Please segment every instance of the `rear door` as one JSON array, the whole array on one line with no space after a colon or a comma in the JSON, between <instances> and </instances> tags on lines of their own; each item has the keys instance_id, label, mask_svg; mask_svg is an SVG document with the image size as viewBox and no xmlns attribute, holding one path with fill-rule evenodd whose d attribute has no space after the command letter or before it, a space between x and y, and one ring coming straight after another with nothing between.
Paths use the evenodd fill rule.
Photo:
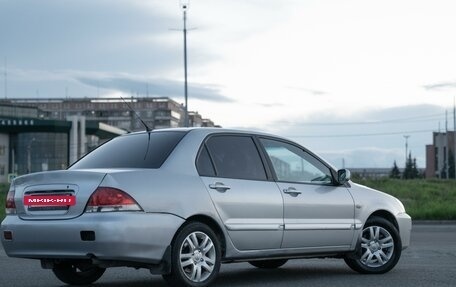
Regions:
<instances>
[{"instance_id":1,"label":"rear door","mask_svg":"<svg viewBox=\"0 0 456 287\"><path fill-rule=\"evenodd\" d=\"M273 139L263 138L260 140L268 157L270 162L273 167L278 186L283 195L284 201L284 221L285 227L282 248L325 248L343 250L350 248L354 233L354 202L346 187L333 184L333 179L330 169L321 161L300 147L291 143Z\"/></svg>"},{"instance_id":2,"label":"rear door","mask_svg":"<svg viewBox=\"0 0 456 287\"><path fill-rule=\"evenodd\" d=\"M282 196L275 183L269 180L261 157L254 139L247 135L231 135L214 135L207 139L201 148L197 161L198 172L208 191L220 217L223 222L234 245L240 250L280 249L283 233L283 201Z\"/></svg>"}]
</instances>

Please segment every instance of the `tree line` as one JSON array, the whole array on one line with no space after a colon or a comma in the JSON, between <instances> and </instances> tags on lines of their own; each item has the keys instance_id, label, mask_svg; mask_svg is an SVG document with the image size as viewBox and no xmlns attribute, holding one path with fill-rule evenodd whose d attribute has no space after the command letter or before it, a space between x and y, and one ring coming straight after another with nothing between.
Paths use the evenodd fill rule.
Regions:
<instances>
[{"instance_id":1,"label":"tree line","mask_svg":"<svg viewBox=\"0 0 456 287\"><path fill-rule=\"evenodd\" d=\"M397 165L396 161L394 161L394 163L390 173L390 178L394 178L399 179L401 178L406 179L410 179L421 178L424 176L419 171L417 167L416 161L416 157L412 159L412 156L410 152L409 154L406 163L405 168L402 174L401 173Z\"/></svg>"},{"instance_id":2,"label":"tree line","mask_svg":"<svg viewBox=\"0 0 456 287\"><path fill-rule=\"evenodd\" d=\"M408 179L423 178L424 174L420 173L417 167L416 158L412 158L411 152L409 153L404 171L401 173L395 160L392 168L390 172L390 178L403 179ZM449 178L454 179L455 177L455 172L454 155L452 151L449 151L448 160L448 170ZM443 168L439 172L440 178L447 178L447 167L445 162Z\"/></svg>"}]
</instances>

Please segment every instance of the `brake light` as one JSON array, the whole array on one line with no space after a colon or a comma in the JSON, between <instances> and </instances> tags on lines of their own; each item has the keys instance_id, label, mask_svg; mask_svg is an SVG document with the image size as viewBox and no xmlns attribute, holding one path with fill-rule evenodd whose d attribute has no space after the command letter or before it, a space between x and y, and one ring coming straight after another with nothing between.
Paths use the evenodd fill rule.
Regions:
<instances>
[{"instance_id":1,"label":"brake light","mask_svg":"<svg viewBox=\"0 0 456 287\"><path fill-rule=\"evenodd\" d=\"M101 212L124 211L142 211L141 207L138 204L132 197L122 190L110 187L98 187L95 191L91 196L85 211L88 212Z\"/></svg>"},{"instance_id":2,"label":"brake light","mask_svg":"<svg viewBox=\"0 0 456 287\"><path fill-rule=\"evenodd\" d=\"M6 206L5 204L6 210L6 214L16 214L16 207L14 199L15 195L15 190L13 189L14 190L9 190L7 194L6 201Z\"/></svg>"}]
</instances>

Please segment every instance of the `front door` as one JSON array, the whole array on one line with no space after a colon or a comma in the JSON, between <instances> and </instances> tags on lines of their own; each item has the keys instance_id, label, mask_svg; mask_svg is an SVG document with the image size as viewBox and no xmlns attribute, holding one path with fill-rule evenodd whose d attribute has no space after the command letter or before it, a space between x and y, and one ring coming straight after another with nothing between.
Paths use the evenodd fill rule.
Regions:
<instances>
[{"instance_id":1,"label":"front door","mask_svg":"<svg viewBox=\"0 0 456 287\"><path fill-rule=\"evenodd\" d=\"M354 233L354 202L347 188L335 184L330 169L321 161L300 147L284 141L264 138L260 140L273 167L279 190L282 192L284 200L284 221L285 227L282 248L325 248L345 250L350 248Z\"/></svg>"}]
</instances>

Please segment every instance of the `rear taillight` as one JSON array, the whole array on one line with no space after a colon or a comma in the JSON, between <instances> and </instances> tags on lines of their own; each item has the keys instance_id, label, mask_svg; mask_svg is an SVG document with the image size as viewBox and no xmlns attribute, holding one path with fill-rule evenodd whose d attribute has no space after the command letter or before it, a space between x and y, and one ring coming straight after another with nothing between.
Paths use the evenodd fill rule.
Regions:
<instances>
[{"instance_id":1,"label":"rear taillight","mask_svg":"<svg viewBox=\"0 0 456 287\"><path fill-rule=\"evenodd\" d=\"M122 190L110 187L98 187L94 193L91 196L85 211L88 212L101 212L124 211L142 211L141 207L138 204L132 197Z\"/></svg>"},{"instance_id":2,"label":"rear taillight","mask_svg":"<svg viewBox=\"0 0 456 287\"><path fill-rule=\"evenodd\" d=\"M9 190L7 194L6 203L6 214L16 214L16 207L14 199L15 195L15 190Z\"/></svg>"}]
</instances>

